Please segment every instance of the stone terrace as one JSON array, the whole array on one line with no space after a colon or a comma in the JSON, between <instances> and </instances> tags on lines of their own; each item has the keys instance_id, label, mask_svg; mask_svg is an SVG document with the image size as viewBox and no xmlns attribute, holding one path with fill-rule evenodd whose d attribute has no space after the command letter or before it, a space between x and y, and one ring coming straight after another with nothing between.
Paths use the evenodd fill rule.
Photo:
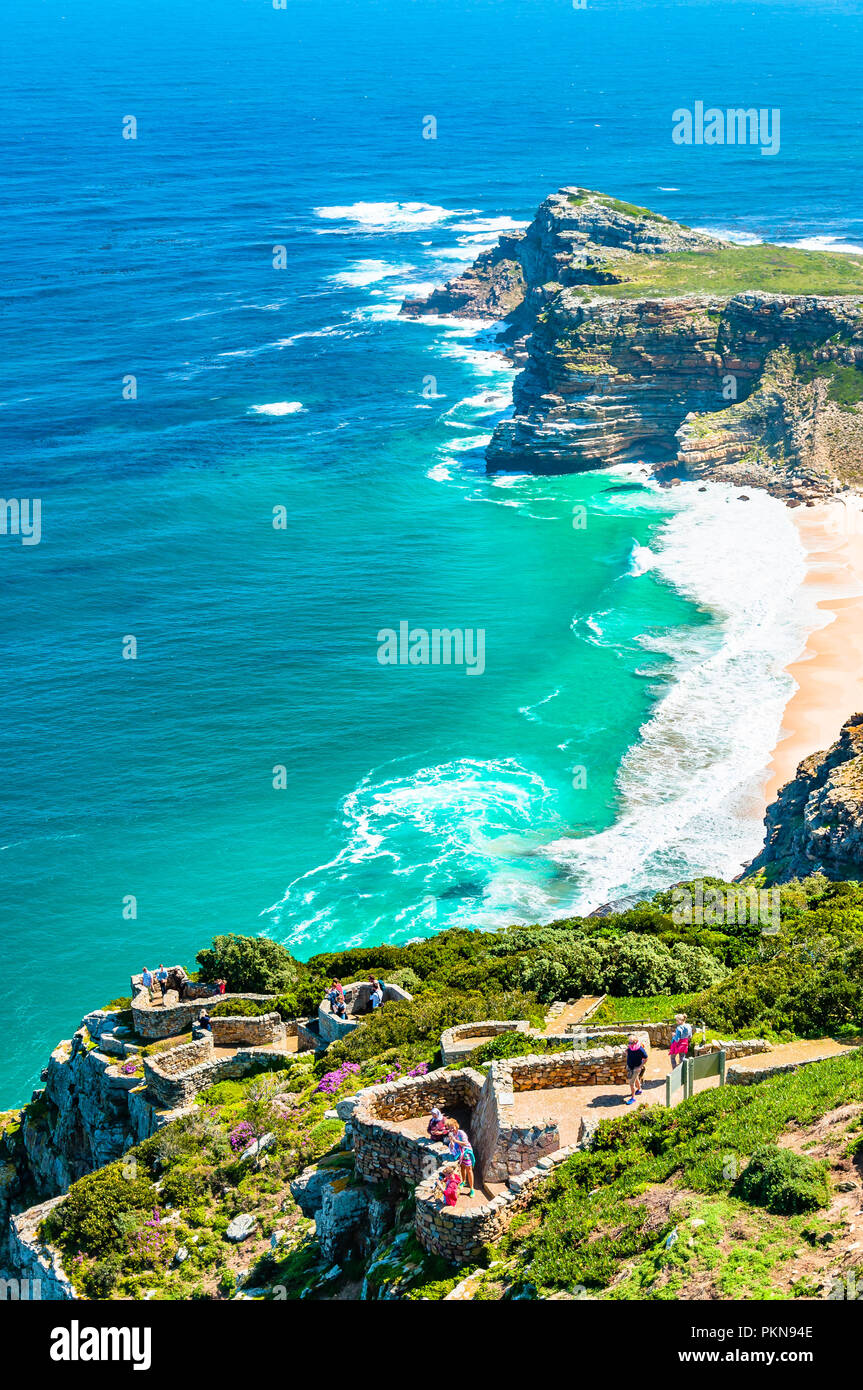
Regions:
<instances>
[{"instance_id":1,"label":"stone terrace","mask_svg":"<svg viewBox=\"0 0 863 1390\"><path fill-rule=\"evenodd\" d=\"M201 1090L221 1080L238 1079L261 1067L287 1061L297 1050L296 1036L289 1037L277 1012L254 1017L238 1016L212 1019L212 1033L201 1039L145 1057L143 1064L148 1093L160 1107L173 1110L190 1104Z\"/></svg>"}]
</instances>

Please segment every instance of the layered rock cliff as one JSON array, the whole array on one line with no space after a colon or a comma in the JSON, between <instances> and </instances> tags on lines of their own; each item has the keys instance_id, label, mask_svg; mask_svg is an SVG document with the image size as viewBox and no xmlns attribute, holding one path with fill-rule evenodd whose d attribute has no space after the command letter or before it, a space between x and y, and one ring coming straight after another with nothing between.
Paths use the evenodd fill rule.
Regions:
<instances>
[{"instance_id":1,"label":"layered rock cliff","mask_svg":"<svg viewBox=\"0 0 863 1390\"><path fill-rule=\"evenodd\" d=\"M844 725L837 741L826 751L811 755L799 763L796 777L782 788L776 800L768 809L765 820L766 838L763 851L749 867L748 874L763 869L771 882L781 882L819 872L834 880L863 879L863 714L855 714Z\"/></svg>"},{"instance_id":2,"label":"layered rock cliff","mask_svg":"<svg viewBox=\"0 0 863 1390\"><path fill-rule=\"evenodd\" d=\"M545 201L527 231L507 234L469 270L423 300L406 301L403 314L446 313L503 320L509 349L523 368L514 389L514 417L498 425L488 450L488 467L553 473L586 470L641 458L669 476L716 479L765 488L785 497L819 497L863 479L863 258L767 246L736 248L649 212L584 189L566 188Z\"/></svg>"}]
</instances>

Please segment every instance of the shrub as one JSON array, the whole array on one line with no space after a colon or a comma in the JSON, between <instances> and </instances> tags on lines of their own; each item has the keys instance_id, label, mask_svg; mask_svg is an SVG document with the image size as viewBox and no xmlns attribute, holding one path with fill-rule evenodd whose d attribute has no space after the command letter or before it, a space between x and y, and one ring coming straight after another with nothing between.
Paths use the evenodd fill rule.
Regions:
<instances>
[{"instance_id":1,"label":"shrub","mask_svg":"<svg viewBox=\"0 0 863 1390\"><path fill-rule=\"evenodd\" d=\"M208 1187L207 1172L200 1168L177 1168L168 1172L160 1188L162 1201L173 1207L184 1208L195 1205L206 1192Z\"/></svg>"},{"instance_id":2,"label":"shrub","mask_svg":"<svg viewBox=\"0 0 863 1390\"><path fill-rule=\"evenodd\" d=\"M827 1206L829 1198L825 1164L770 1143L756 1150L732 1189L733 1194L776 1214L789 1215L810 1211Z\"/></svg>"},{"instance_id":3,"label":"shrub","mask_svg":"<svg viewBox=\"0 0 863 1390\"><path fill-rule=\"evenodd\" d=\"M109 1299L114 1291L123 1271L122 1261L118 1256L114 1255L98 1261L87 1271L82 1280L83 1290L88 1298L95 1299Z\"/></svg>"},{"instance_id":4,"label":"shrub","mask_svg":"<svg viewBox=\"0 0 863 1390\"><path fill-rule=\"evenodd\" d=\"M689 992L707 987L725 976L727 970L708 950L678 942L671 947L653 937L628 932L617 936L591 939L577 938L571 943L552 944L549 953L524 959L520 973L520 982L523 988L534 991L543 1002L586 993L606 993L622 995Z\"/></svg>"},{"instance_id":5,"label":"shrub","mask_svg":"<svg viewBox=\"0 0 863 1390\"><path fill-rule=\"evenodd\" d=\"M202 950L196 955L202 978L212 980L225 978L229 992L276 993L290 989L300 979L304 969L283 946L267 937L253 937L229 934L216 936L211 947Z\"/></svg>"},{"instance_id":6,"label":"shrub","mask_svg":"<svg viewBox=\"0 0 863 1390\"><path fill-rule=\"evenodd\" d=\"M414 970L407 965L385 973L385 983L391 984L404 990L412 995L416 995L422 988L422 982Z\"/></svg>"},{"instance_id":7,"label":"shrub","mask_svg":"<svg viewBox=\"0 0 863 1390\"><path fill-rule=\"evenodd\" d=\"M458 1023L480 1021L485 1018L524 1018L536 1013L535 1000L519 993L496 996L486 996L477 992L463 993L453 991L442 993L428 991L415 1001L391 1001L365 1018L359 1027L345 1038L331 1045L327 1052L328 1061L346 1061L359 1062L392 1048L423 1040L439 1043L441 1032Z\"/></svg>"},{"instance_id":8,"label":"shrub","mask_svg":"<svg viewBox=\"0 0 863 1390\"><path fill-rule=\"evenodd\" d=\"M159 1195L148 1178L142 1177L131 1179L125 1177L118 1163L99 1170L80 1179L71 1186L66 1199L47 1219L51 1236L66 1246L94 1255L123 1250L127 1242L125 1217L141 1223L150 1217L159 1200Z\"/></svg>"},{"instance_id":9,"label":"shrub","mask_svg":"<svg viewBox=\"0 0 863 1390\"><path fill-rule=\"evenodd\" d=\"M208 1011L212 1017L253 1017L275 1012L272 1001L237 1000L223 1000Z\"/></svg>"}]
</instances>

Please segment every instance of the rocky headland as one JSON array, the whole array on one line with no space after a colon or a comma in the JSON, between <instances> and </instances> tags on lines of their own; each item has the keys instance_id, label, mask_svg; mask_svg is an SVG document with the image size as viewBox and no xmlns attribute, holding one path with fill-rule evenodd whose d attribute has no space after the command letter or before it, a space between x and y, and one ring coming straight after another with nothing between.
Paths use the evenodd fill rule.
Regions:
<instances>
[{"instance_id":1,"label":"rocky headland","mask_svg":"<svg viewBox=\"0 0 863 1390\"><path fill-rule=\"evenodd\" d=\"M762 488L793 502L823 498L857 485L863 476L863 257L762 244L743 247L727 244L650 211L580 187L565 187L545 200L527 230L506 233L466 271L422 300L407 300L401 313L414 318L429 314L501 320L506 351L523 367L514 387L514 415L497 426L487 452L489 469L553 473L584 471L638 459L653 464L660 478L713 479Z\"/></svg>"},{"instance_id":2,"label":"rocky headland","mask_svg":"<svg viewBox=\"0 0 863 1390\"><path fill-rule=\"evenodd\" d=\"M799 762L796 777L785 785L767 811L765 847L746 872L764 871L770 882L781 882L819 872L836 881L863 878L863 714L857 713L846 721L836 742L828 750L815 753Z\"/></svg>"}]
</instances>

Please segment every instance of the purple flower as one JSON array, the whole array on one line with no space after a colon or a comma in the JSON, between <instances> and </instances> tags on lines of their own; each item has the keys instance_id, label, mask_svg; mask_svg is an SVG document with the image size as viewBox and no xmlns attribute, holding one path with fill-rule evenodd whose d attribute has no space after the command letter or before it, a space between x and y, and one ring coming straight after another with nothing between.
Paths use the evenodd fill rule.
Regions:
<instances>
[{"instance_id":1,"label":"purple flower","mask_svg":"<svg viewBox=\"0 0 863 1390\"><path fill-rule=\"evenodd\" d=\"M357 1073L360 1069L358 1065L346 1061L337 1069L331 1072L325 1073L316 1087L314 1091L332 1094L339 1089L352 1073Z\"/></svg>"},{"instance_id":2,"label":"purple flower","mask_svg":"<svg viewBox=\"0 0 863 1390\"><path fill-rule=\"evenodd\" d=\"M229 1133L229 1141L234 1152L238 1152L246 1150L254 1140L254 1131L251 1125L247 1121L243 1121L236 1126Z\"/></svg>"},{"instance_id":3,"label":"purple flower","mask_svg":"<svg viewBox=\"0 0 863 1390\"><path fill-rule=\"evenodd\" d=\"M409 1070L407 1074L409 1077L413 1077L425 1075L428 1071L428 1062L422 1062L415 1067Z\"/></svg>"}]
</instances>

